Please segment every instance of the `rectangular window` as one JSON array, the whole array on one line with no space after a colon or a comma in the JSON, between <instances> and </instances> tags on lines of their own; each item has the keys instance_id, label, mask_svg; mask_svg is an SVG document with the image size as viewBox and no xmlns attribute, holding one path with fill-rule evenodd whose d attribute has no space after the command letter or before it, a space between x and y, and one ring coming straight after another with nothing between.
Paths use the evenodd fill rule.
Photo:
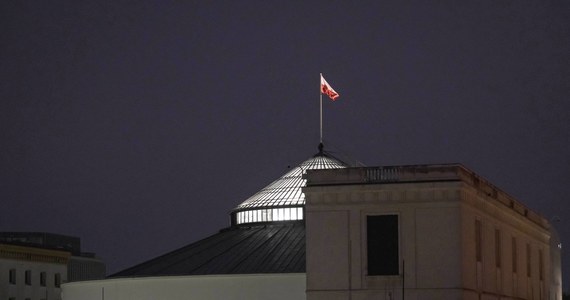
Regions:
<instances>
[{"instance_id":1,"label":"rectangular window","mask_svg":"<svg viewBox=\"0 0 570 300\"><path fill-rule=\"evenodd\" d=\"M54 285L57 289L58 288L61 286L61 275L58 273L54 275Z\"/></svg>"},{"instance_id":2,"label":"rectangular window","mask_svg":"<svg viewBox=\"0 0 570 300\"><path fill-rule=\"evenodd\" d=\"M377 215L375 216L367 216L367 247L368 269L368 275L374 276L377 275L399 275L399 240L398 215Z\"/></svg>"},{"instance_id":3,"label":"rectangular window","mask_svg":"<svg viewBox=\"0 0 570 300\"><path fill-rule=\"evenodd\" d=\"M26 285L30 285L32 284L31 275L31 270L26 270L25 273L25 283Z\"/></svg>"},{"instance_id":4,"label":"rectangular window","mask_svg":"<svg viewBox=\"0 0 570 300\"><path fill-rule=\"evenodd\" d=\"M526 260L527 266L527 276L530 277L531 277L531 248L530 244L527 243L526 248L526 254L527 262Z\"/></svg>"},{"instance_id":5,"label":"rectangular window","mask_svg":"<svg viewBox=\"0 0 570 300\"><path fill-rule=\"evenodd\" d=\"M480 220L475 220L475 241L476 247L475 251L476 259L477 263L482 261L482 225Z\"/></svg>"},{"instance_id":6,"label":"rectangular window","mask_svg":"<svg viewBox=\"0 0 570 300\"><path fill-rule=\"evenodd\" d=\"M40 286L45 287L46 285L47 280L47 276L46 272L41 272L40 275Z\"/></svg>"},{"instance_id":7,"label":"rectangular window","mask_svg":"<svg viewBox=\"0 0 570 300\"><path fill-rule=\"evenodd\" d=\"M495 229L495 256L496 268L501 268L501 233L499 229Z\"/></svg>"},{"instance_id":8,"label":"rectangular window","mask_svg":"<svg viewBox=\"0 0 570 300\"><path fill-rule=\"evenodd\" d=\"M512 237L512 267L513 273L517 273L517 245L516 238L514 237Z\"/></svg>"},{"instance_id":9,"label":"rectangular window","mask_svg":"<svg viewBox=\"0 0 570 300\"><path fill-rule=\"evenodd\" d=\"M16 284L16 269L10 269L9 272L9 283L12 284Z\"/></svg>"},{"instance_id":10,"label":"rectangular window","mask_svg":"<svg viewBox=\"0 0 570 300\"><path fill-rule=\"evenodd\" d=\"M544 270L543 251L541 250L539 250L539 279L542 281L544 278Z\"/></svg>"}]
</instances>

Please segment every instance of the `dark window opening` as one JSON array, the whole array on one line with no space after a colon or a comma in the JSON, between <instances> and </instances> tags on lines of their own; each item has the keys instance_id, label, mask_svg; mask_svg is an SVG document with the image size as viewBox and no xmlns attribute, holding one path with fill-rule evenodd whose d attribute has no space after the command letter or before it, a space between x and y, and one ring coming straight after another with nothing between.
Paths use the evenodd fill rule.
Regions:
<instances>
[{"instance_id":1,"label":"dark window opening","mask_svg":"<svg viewBox=\"0 0 570 300\"><path fill-rule=\"evenodd\" d=\"M512 239L512 267L513 273L517 273L517 244L516 239L514 236Z\"/></svg>"},{"instance_id":2,"label":"dark window opening","mask_svg":"<svg viewBox=\"0 0 570 300\"><path fill-rule=\"evenodd\" d=\"M27 285L31 285L32 283L31 274L31 270L26 270L25 273L25 284Z\"/></svg>"},{"instance_id":3,"label":"dark window opening","mask_svg":"<svg viewBox=\"0 0 570 300\"><path fill-rule=\"evenodd\" d=\"M16 284L16 269L10 269L9 272L9 283L12 284Z\"/></svg>"},{"instance_id":4,"label":"dark window opening","mask_svg":"<svg viewBox=\"0 0 570 300\"><path fill-rule=\"evenodd\" d=\"M531 277L531 248L530 244L527 244L526 247L526 252L527 272L527 276L530 277Z\"/></svg>"},{"instance_id":5,"label":"dark window opening","mask_svg":"<svg viewBox=\"0 0 570 300\"><path fill-rule=\"evenodd\" d=\"M475 220L475 238L476 250L475 248L476 260L478 262L482 262L482 225L480 220Z\"/></svg>"},{"instance_id":6,"label":"dark window opening","mask_svg":"<svg viewBox=\"0 0 570 300\"><path fill-rule=\"evenodd\" d=\"M501 256L502 252L501 241L501 234L500 230L496 229L495 232L495 258L496 268L500 269L501 267L502 261Z\"/></svg>"},{"instance_id":7,"label":"dark window opening","mask_svg":"<svg viewBox=\"0 0 570 300\"><path fill-rule=\"evenodd\" d=\"M61 275L58 273L54 275L54 286L57 288L59 288L61 284Z\"/></svg>"},{"instance_id":8,"label":"dark window opening","mask_svg":"<svg viewBox=\"0 0 570 300\"><path fill-rule=\"evenodd\" d=\"M47 280L47 276L46 272L41 272L40 275L40 286L45 287L46 285Z\"/></svg>"},{"instance_id":9,"label":"dark window opening","mask_svg":"<svg viewBox=\"0 0 570 300\"><path fill-rule=\"evenodd\" d=\"M542 250L539 250L539 278L541 281L544 280L544 267L543 254Z\"/></svg>"},{"instance_id":10,"label":"dark window opening","mask_svg":"<svg viewBox=\"0 0 570 300\"><path fill-rule=\"evenodd\" d=\"M368 264L368 275L399 275L399 244L398 215L379 215L377 216L367 216L367 242Z\"/></svg>"}]
</instances>

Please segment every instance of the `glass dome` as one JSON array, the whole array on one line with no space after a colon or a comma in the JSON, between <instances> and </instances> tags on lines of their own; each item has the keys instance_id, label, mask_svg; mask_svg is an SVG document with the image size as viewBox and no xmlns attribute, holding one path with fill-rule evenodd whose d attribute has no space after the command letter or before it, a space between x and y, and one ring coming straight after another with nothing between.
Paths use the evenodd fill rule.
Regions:
<instances>
[{"instance_id":1,"label":"glass dome","mask_svg":"<svg viewBox=\"0 0 570 300\"><path fill-rule=\"evenodd\" d=\"M236 225L248 223L273 222L282 221L303 220L303 209L305 202L305 197L301 190L306 184L306 179L301 178L306 170L315 169L326 169L345 168L346 164L320 151L318 154L305 161L246 200L236 207L232 212L232 225Z\"/></svg>"}]
</instances>

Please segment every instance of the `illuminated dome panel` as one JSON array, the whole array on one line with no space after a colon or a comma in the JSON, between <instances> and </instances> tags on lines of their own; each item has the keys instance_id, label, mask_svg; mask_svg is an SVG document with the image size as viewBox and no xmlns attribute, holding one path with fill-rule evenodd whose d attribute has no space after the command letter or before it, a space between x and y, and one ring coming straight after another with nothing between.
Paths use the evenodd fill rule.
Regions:
<instances>
[{"instance_id":1,"label":"illuminated dome panel","mask_svg":"<svg viewBox=\"0 0 570 300\"><path fill-rule=\"evenodd\" d=\"M233 212L234 217L232 222L235 224L269 222L299 220L303 220L303 207L305 203L305 197L301 190L306 184L306 179L301 178L306 170L315 169L333 169L347 167L344 163L329 156L321 152L313 157L305 161L246 200L235 208Z\"/></svg>"}]
</instances>

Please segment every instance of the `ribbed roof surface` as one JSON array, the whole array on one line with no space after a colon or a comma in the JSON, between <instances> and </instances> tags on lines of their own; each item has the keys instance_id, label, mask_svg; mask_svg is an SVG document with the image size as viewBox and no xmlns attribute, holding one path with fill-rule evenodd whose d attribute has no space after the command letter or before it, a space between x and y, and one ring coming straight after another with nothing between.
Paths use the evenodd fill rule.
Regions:
<instances>
[{"instance_id":1,"label":"ribbed roof surface","mask_svg":"<svg viewBox=\"0 0 570 300\"><path fill-rule=\"evenodd\" d=\"M305 198L301 190L306 184L306 180L301 177L308 169L330 169L347 167L344 163L323 152L321 143L319 153L291 170L236 207L232 212L232 226L212 236L115 274L109 277L158 276L182 275L235 274L270 273L305 273L305 227L303 219L303 209Z\"/></svg>"},{"instance_id":2,"label":"ribbed roof surface","mask_svg":"<svg viewBox=\"0 0 570 300\"><path fill-rule=\"evenodd\" d=\"M266 225L233 227L207 238L110 276L112 277L155 276L178 275L236 274L269 273L305 273L305 227L303 221L295 221Z\"/></svg>"},{"instance_id":3,"label":"ribbed roof surface","mask_svg":"<svg viewBox=\"0 0 570 300\"><path fill-rule=\"evenodd\" d=\"M235 209L240 211L249 209L275 207L301 206L305 204L305 197L301 190L306 184L306 180L301 177L308 169L334 169L347 167L340 161L326 155L327 154L320 153L302 163L288 172L280 178L276 180L237 206Z\"/></svg>"}]
</instances>

